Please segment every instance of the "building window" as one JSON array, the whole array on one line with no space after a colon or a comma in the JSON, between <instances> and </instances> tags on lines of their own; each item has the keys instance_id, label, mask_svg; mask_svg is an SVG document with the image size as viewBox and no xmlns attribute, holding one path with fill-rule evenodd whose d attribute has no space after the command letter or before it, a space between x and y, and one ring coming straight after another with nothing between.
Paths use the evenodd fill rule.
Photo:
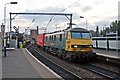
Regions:
<instances>
[{"instance_id":1,"label":"building window","mask_svg":"<svg viewBox=\"0 0 120 80\"><path fill-rule=\"evenodd\" d=\"M56 41L56 35L54 35L54 41Z\"/></svg>"},{"instance_id":2,"label":"building window","mask_svg":"<svg viewBox=\"0 0 120 80\"><path fill-rule=\"evenodd\" d=\"M46 40L47 42L48 38L46 35Z\"/></svg>"},{"instance_id":3,"label":"building window","mask_svg":"<svg viewBox=\"0 0 120 80\"><path fill-rule=\"evenodd\" d=\"M53 34L52 36L52 42L53 40Z\"/></svg>"},{"instance_id":4,"label":"building window","mask_svg":"<svg viewBox=\"0 0 120 80\"><path fill-rule=\"evenodd\" d=\"M60 34L60 41L62 41L62 34Z\"/></svg>"},{"instance_id":5,"label":"building window","mask_svg":"<svg viewBox=\"0 0 120 80\"><path fill-rule=\"evenodd\" d=\"M51 36L49 36L49 41L51 41Z\"/></svg>"}]
</instances>

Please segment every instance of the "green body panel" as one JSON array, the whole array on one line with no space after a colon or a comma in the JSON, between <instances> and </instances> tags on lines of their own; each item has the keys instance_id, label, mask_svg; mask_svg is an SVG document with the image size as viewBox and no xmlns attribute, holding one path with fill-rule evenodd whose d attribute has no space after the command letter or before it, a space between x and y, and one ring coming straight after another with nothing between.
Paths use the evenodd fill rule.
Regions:
<instances>
[{"instance_id":1,"label":"green body panel","mask_svg":"<svg viewBox=\"0 0 120 80\"><path fill-rule=\"evenodd\" d=\"M65 49L65 45L66 39L64 38L63 37L61 42L59 38L56 38L55 45L54 43L54 48L63 49L64 50Z\"/></svg>"},{"instance_id":2,"label":"green body panel","mask_svg":"<svg viewBox=\"0 0 120 80\"><path fill-rule=\"evenodd\" d=\"M51 47L51 48L55 48L65 50L65 44L66 42L65 33L62 33L62 40L60 42L60 36L59 38L60 34L57 34L56 36L56 40L47 40L47 42L45 38L45 45ZM49 35L48 36L49 38Z\"/></svg>"}]
</instances>

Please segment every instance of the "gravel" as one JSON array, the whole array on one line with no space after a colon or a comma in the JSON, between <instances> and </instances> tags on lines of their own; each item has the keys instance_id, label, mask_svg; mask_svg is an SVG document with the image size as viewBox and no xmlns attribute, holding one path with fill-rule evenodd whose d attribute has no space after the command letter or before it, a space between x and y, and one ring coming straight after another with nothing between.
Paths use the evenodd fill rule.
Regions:
<instances>
[{"instance_id":1,"label":"gravel","mask_svg":"<svg viewBox=\"0 0 120 80\"><path fill-rule=\"evenodd\" d=\"M75 74L85 79L85 80L89 79L87 80L92 79L99 79L106 80L106 78L102 76L87 70L77 66L78 64L82 65L84 63L79 63L71 62L61 59L61 58L54 55L52 55L48 53L44 52L46 51L41 50L37 47L35 45L36 50L37 50L43 55L51 60L61 66ZM76 64L77 64L77 65L76 66Z\"/></svg>"}]
</instances>

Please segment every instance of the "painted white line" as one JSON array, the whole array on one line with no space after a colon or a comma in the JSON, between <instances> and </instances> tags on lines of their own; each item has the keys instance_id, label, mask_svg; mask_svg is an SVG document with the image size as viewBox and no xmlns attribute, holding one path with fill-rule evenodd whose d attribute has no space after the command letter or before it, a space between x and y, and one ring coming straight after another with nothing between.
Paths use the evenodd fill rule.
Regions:
<instances>
[{"instance_id":1,"label":"painted white line","mask_svg":"<svg viewBox=\"0 0 120 80\"><path fill-rule=\"evenodd\" d=\"M118 59L120 58L116 56L106 55L107 54L96 53L98 55L110 58Z\"/></svg>"},{"instance_id":2,"label":"painted white line","mask_svg":"<svg viewBox=\"0 0 120 80\"><path fill-rule=\"evenodd\" d=\"M57 64L53 61L47 58L48 60L60 67L72 74L76 76L81 79L83 79L81 77L75 74L69 70L64 68L65 67L62 67L58 64ZM40 53L38 51L35 52ZM42 56L46 58L46 57L42 55Z\"/></svg>"},{"instance_id":3,"label":"painted white line","mask_svg":"<svg viewBox=\"0 0 120 80\"><path fill-rule=\"evenodd\" d=\"M25 49L29 54L31 56L40 64L52 73L58 78L62 79L62 77L60 76L48 67L44 64L41 62L35 57L25 48Z\"/></svg>"},{"instance_id":4,"label":"painted white line","mask_svg":"<svg viewBox=\"0 0 120 80\"><path fill-rule=\"evenodd\" d=\"M7 51L11 50L15 50L15 48L6 48L6 50L9 50Z\"/></svg>"}]
</instances>

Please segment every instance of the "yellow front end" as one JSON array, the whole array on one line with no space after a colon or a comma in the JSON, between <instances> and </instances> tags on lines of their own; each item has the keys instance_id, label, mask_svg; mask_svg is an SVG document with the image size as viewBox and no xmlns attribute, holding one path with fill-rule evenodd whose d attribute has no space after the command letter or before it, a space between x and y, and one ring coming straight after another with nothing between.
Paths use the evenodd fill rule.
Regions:
<instances>
[{"instance_id":1,"label":"yellow front end","mask_svg":"<svg viewBox=\"0 0 120 80\"><path fill-rule=\"evenodd\" d=\"M75 51L80 52L91 52L93 50L92 47L92 39L91 38L89 39L72 39L66 40L66 47L65 49L66 51L77 52Z\"/></svg>"}]
</instances>

